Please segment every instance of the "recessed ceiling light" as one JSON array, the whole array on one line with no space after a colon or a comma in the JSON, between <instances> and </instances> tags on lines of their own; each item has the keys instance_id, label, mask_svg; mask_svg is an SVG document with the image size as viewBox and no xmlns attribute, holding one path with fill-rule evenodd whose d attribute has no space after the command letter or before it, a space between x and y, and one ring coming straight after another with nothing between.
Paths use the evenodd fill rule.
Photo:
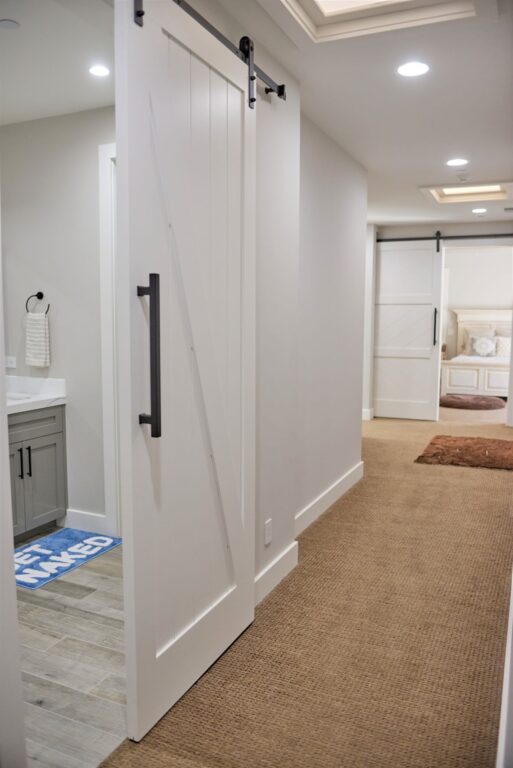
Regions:
<instances>
[{"instance_id":1,"label":"recessed ceiling light","mask_svg":"<svg viewBox=\"0 0 513 768\"><path fill-rule=\"evenodd\" d=\"M463 158L452 158L446 162L446 165L450 167L462 167L467 165L468 164L468 160Z\"/></svg>"},{"instance_id":2,"label":"recessed ceiling light","mask_svg":"<svg viewBox=\"0 0 513 768\"><path fill-rule=\"evenodd\" d=\"M405 77L417 77L425 74L429 71L430 67L426 64L421 62L411 61L413 62L408 62L398 67L397 72L401 75Z\"/></svg>"},{"instance_id":3,"label":"recessed ceiling light","mask_svg":"<svg viewBox=\"0 0 513 768\"><path fill-rule=\"evenodd\" d=\"M483 214L487 212L487 209L485 208L474 208L476 209L472 209L472 213L477 214Z\"/></svg>"},{"instance_id":4,"label":"recessed ceiling light","mask_svg":"<svg viewBox=\"0 0 513 768\"><path fill-rule=\"evenodd\" d=\"M105 77L110 74L110 70L104 65L100 64L96 64L89 68L89 73L96 77Z\"/></svg>"},{"instance_id":5,"label":"recessed ceiling light","mask_svg":"<svg viewBox=\"0 0 513 768\"><path fill-rule=\"evenodd\" d=\"M20 24L18 21L11 19L0 19L0 29L11 30L13 30L19 28Z\"/></svg>"}]
</instances>

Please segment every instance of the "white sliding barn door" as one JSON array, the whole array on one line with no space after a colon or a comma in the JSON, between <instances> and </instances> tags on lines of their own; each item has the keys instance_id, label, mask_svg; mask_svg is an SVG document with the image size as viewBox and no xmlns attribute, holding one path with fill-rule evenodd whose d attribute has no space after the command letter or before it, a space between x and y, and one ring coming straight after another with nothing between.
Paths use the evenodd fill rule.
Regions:
<instances>
[{"instance_id":1,"label":"white sliding barn door","mask_svg":"<svg viewBox=\"0 0 513 768\"><path fill-rule=\"evenodd\" d=\"M374 411L376 416L411 419L437 420L439 411L440 349L442 258L436 247L436 242L414 242L378 243L376 254L375 341L374 376Z\"/></svg>"},{"instance_id":2,"label":"white sliding barn door","mask_svg":"<svg viewBox=\"0 0 513 768\"><path fill-rule=\"evenodd\" d=\"M139 740L254 619L254 256L255 112L247 107L248 68L170 0L146 2L143 28L133 22L133 2L117 2L116 33L119 302L118 306L122 507L124 542L129 737ZM152 298L137 295L137 286L148 286L149 273L160 275L160 324L162 437L152 438L149 424L139 425L138 414L150 412L150 328Z\"/></svg>"}]
</instances>

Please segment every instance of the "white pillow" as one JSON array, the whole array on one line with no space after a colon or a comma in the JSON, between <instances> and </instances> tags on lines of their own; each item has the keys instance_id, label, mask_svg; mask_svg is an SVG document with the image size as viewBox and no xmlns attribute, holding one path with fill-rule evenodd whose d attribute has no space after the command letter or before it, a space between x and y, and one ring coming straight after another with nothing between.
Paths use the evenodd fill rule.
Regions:
<instances>
[{"instance_id":1,"label":"white pillow","mask_svg":"<svg viewBox=\"0 0 513 768\"><path fill-rule=\"evenodd\" d=\"M470 335L469 338L470 342L471 354L486 357L496 355L496 339L485 336L478 336Z\"/></svg>"},{"instance_id":2,"label":"white pillow","mask_svg":"<svg viewBox=\"0 0 513 768\"><path fill-rule=\"evenodd\" d=\"M496 339L496 352L497 356L506 357L510 358L511 352L511 337L497 336Z\"/></svg>"},{"instance_id":3,"label":"white pillow","mask_svg":"<svg viewBox=\"0 0 513 768\"><path fill-rule=\"evenodd\" d=\"M493 339L495 338L495 333L493 329L469 328L465 330L465 332L462 347L462 353L468 355L476 354L472 347L473 339L483 337Z\"/></svg>"}]
</instances>

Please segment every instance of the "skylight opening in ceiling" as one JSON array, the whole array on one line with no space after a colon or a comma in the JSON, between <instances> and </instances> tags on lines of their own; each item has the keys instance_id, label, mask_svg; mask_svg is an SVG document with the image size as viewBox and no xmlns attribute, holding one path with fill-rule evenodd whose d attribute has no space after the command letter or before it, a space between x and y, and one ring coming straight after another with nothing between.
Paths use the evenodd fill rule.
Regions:
<instances>
[{"instance_id":1,"label":"skylight opening in ceiling","mask_svg":"<svg viewBox=\"0 0 513 768\"><path fill-rule=\"evenodd\" d=\"M428 24L452 21L476 16L476 4L484 0L277 0L287 9L295 21L314 42L327 42L356 36L372 34ZM499 0L485 0L488 9L496 5Z\"/></svg>"},{"instance_id":2,"label":"skylight opening in ceiling","mask_svg":"<svg viewBox=\"0 0 513 768\"><path fill-rule=\"evenodd\" d=\"M454 203L477 202L511 199L513 192L513 182L500 182L502 183L478 184L444 185L436 187L422 188L423 193L427 193L433 197L437 203L442 204Z\"/></svg>"},{"instance_id":3,"label":"skylight opening in ceiling","mask_svg":"<svg viewBox=\"0 0 513 768\"><path fill-rule=\"evenodd\" d=\"M412 4L413 0L314 0L324 16L329 16L357 11L378 9L384 6L393 4L396 6L407 6Z\"/></svg>"}]
</instances>

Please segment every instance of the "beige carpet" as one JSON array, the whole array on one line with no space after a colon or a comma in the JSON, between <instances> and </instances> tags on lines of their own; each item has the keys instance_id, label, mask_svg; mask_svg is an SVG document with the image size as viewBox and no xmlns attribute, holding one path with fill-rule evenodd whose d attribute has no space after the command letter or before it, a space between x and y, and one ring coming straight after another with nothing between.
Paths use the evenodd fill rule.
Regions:
<instances>
[{"instance_id":1,"label":"beige carpet","mask_svg":"<svg viewBox=\"0 0 513 768\"><path fill-rule=\"evenodd\" d=\"M487 411L470 411L459 409L448 408L440 407L440 422L453 422L473 424L506 424L506 409Z\"/></svg>"},{"instance_id":2,"label":"beige carpet","mask_svg":"<svg viewBox=\"0 0 513 768\"><path fill-rule=\"evenodd\" d=\"M125 742L105 764L111 768L483 768L493 768L496 750L513 547L513 477L502 471L414 464L415 458L441 425L378 420L365 426L366 478L301 536L299 567L260 605L253 625L139 745ZM509 430L502 425L474 425L445 423L444 430L454 434L509 438Z\"/></svg>"}]
</instances>

